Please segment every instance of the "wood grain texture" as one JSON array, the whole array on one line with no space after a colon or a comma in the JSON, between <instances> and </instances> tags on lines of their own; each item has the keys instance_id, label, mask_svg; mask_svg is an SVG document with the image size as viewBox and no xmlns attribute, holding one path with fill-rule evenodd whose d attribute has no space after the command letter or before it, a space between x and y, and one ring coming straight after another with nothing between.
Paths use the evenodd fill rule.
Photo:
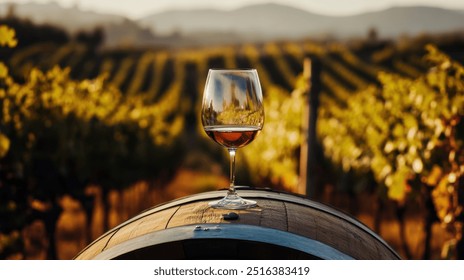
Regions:
<instances>
[{"instance_id":1,"label":"wood grain texture","mask_svg":"<svg viewBox=\"0 0 464 280\"><path fill-rule=\"evenodd\" d=\"M74 258L79 259L91 259L104 251L133 239L155 232L189 225L216 224L220 225L237 224L257 226L292 233L327 245L343 253L356 259L399 259L398 255L378 236L358 221L325 205L320 204L298 196L262 190L255 190L245 191L241 190L241 195L257 201L258 207L245 210L230 210L214 209L208 206L209 202L222 196L223 192L202 193L197 196L191 196L158 206L145 211L106 233L90 245ZM239 217L235 220L225 220L223 215L234 211ZM172 244L172 250L187 249L187 245ZM186 256L189 252L180 252L176 255Z\"/></svg>"}]
</instances>

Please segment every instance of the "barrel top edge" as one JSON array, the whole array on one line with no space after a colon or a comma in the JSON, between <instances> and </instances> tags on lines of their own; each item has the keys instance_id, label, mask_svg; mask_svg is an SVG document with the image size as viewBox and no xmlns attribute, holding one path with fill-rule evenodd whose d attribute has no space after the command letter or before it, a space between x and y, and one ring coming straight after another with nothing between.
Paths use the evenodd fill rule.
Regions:
<instances>
[{"instance_id":1,"label":"barrel top edge","mask_svg":"<svg viewBox=\"0 0 464 280\"><path fill-rule=\"evenodd\" d=\"M401 259L398 253L384 240L380 236L367 226L349 214L326 204L312 200L302 195L286 192L273 190L265 188L267 189L238 189L237 191L241 197L260 199L268 199L281 201L298 204L316 209L344 220L356 226L367 233L372 236L396 256ZM133 217L106 232L87 246L81 252L106 236L113 233L123 227L137 220L152 214L174 207L179 207L185 204L206 200L210 200L222 198L225 193L224 189L217 191L212 191L195 194L179 198L156 205L145 210Z\"/></svg>"}]
</instances>

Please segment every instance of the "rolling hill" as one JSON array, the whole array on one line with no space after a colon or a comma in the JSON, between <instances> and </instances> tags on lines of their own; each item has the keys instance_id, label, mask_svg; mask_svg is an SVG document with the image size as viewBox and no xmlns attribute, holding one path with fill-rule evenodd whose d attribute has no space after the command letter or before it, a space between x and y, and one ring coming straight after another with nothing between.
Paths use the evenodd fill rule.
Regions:
<instances>
[{"instance_id":1,"label":"rolling hill","mask_svg":"<svg viewBox=\"0 0 464 280\"><path fill-rule=\"evenodd\" d=\"M415 36L422 33L439 33L459 31L464 30L464 12L433 7L418 6L404 7L394 7L384 10L364 13L351 16L328 16L314 13L293 7L272 3L247 6L233 10L200 9L196 10L174 10L153 14L136 20L132 20L119 15L103 14L81 10L77 7L64 8L55 3L45 4L14 4L14 15L23 18L27 18L34 22L58 25L72 33L78 30L88 30L100 25L104 28L106 39L105 44L113 46L118 44L135 45L171 45L231 43L247 40L247 41L285 39L298 39L306 37L332 37L339 38L364 37L370 29L375 28L379 37L392 38L403 35ZM8 13L9 4L0 4L0 15L4 16Z\"/></svg>"},{"instance_id":2,"label":"rolling hill","mask_svg":"<svg viewBox=\"0 0 464 280\"><path fill-rule=\"evenodd\" d=\"M175 10L151 15L139 20L140 24L160 33L181 32L185 34L192 34L206 32L225 32L252 35L256 38L266 39L273 38L292 38L327 35L345 38L355 36L364 36L370 28L376 28L380 36L393 37L406 34L413 35L420 33L435 33L455 31L464 29L464 15L462 11L457 11L431 7L418 6L410 7L394 7L384 10L360 14L352 16L327 16L313 13L292 7L276 4L260 4L229 11L213 10Z\"/></svg>"}]
</instances>

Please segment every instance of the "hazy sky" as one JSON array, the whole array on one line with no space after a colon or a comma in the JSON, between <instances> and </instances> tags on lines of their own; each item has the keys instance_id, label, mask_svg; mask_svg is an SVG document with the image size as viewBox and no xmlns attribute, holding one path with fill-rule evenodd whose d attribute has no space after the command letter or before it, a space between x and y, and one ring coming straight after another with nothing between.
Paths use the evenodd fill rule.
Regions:
<instances>
[{"instance_id":1,"label":"hazy sky","mask_svg":"<svg viewBox=\"0 0 464 280\"><path fill-rule=\"evenodd\" d=\"M131 18L137 18L151 13L173 8L203 8L208 7L212 8L231 9L239 7L248 4L270 2L280 3L306 9L313 12L331 15L348 15L368 11L377 10L393 6L402 6L419 5L436 6L446 8L464 10L464 0L0 0L0 3L9 2L19 3L26 2L57 2L66 7L78 5L81 9L109 13L125 15Z\"/></svg>"}]
</instances>

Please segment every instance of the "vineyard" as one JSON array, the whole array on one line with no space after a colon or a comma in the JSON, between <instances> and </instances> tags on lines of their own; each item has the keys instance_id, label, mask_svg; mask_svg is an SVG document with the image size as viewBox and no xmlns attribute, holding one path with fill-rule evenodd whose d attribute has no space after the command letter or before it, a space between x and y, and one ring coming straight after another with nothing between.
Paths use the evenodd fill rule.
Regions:
<instances>
[{"instance_id":1,"label":"vineyard","mask_svg":"<svg viewBox=\"0 0 464 280\"><path fill-rule=\"evenodd\" d=\"M388 192L388 182L380 187L375 172L362 172L370 162L368 157L360 157L355 144L347 151L333 149L334 141L340 141L333 134L356 128L335 126L334 117L351 118L363 116L346 113L345 109L363 105L364 100L360 96L375 95L375 89L395 82L384 75L393 74L409 80L417 79L428 73L431 66L425 58L428 44L432 43L455 61L464 61L464 39L453 35L427 36L396 41L373 39L360 39L347 42L306 40L256 43L188 49L101 49L97 46L71 40L58 43L52 41L34 42L22 47L18 30L18 45L13 48L3 47L0 54L8 73L2 77L0 95L3 114L0 126L0 146L8 147L4 153L1 149L1 229L0 257L6 258L22 249L18 229L37 217L50 220L49 229L54 227L60 210L55 202L60 195L69 194L78 199L91 214L93 197L85 192L85 187L93 184L101 186L105 196L112 190L123 190L143 180L150 182L150 188L163 188L180 169L209 170L208 165L218 164L227 170L227 159L223 150L205 137L198 119L203 88L209 68L257 68L263 89L266 109L266 120L264 130L253 143L239 154L239 180L244 183L295 192L299 181L299 151L303 138L301 130L303 110L307 103L306 82L303 77L303 60L308 57L321 63L318 122L318 199L356 213L351 204L344 203L340 198L367 195L381 205L395 205L396 215L401 222L407 209L403 192ZM31 200L47 205L45 212L31 206ZM413 197L409 204L420 208L424 201ZM462 105L462 88L456 94L455 106ZM410 258L422 258L413 253L404 248L403 255ZM202 190L218 188L210 181ZM461 108L452 114L463 117ZM350 163L343 160L354 153ZM380 225L375 221L372 226L379 230Z\"/></svg>"}]
</instances>

